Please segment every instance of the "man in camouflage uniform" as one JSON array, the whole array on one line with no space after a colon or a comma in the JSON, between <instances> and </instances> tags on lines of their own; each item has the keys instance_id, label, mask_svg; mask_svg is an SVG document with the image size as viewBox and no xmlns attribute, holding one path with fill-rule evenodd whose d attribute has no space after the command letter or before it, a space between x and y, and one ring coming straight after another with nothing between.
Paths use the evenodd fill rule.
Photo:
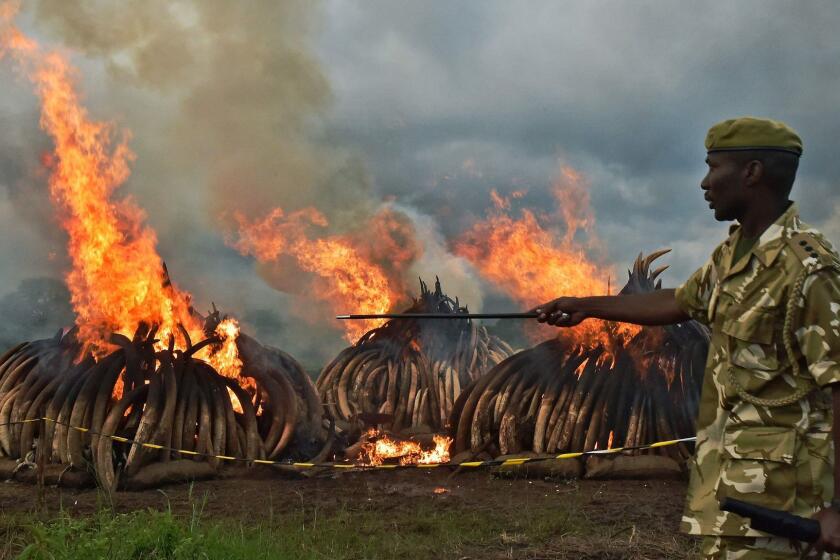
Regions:
<instances>
[{"instance_id":1,"label":"man in camouflage uniform","mask_svg":"<svg viewBox=\"0 0 840 560\"><path fill-rule=\"evenodd\" d=\"M788 199L802 151L801 139L788 125L774 121L747 117L723 121L710 129L706 139L708 174L700 184L717 220L737 220L726 240L715 249L709 260L678 289L630 296L560 298L537 308L542 322L569 327L589 317L648 324L667 324L692 318L707 325L712 333L697 424L696 454L690 464L690 480L682 530L703 537L703 555L708 558L798 558L805 550L801 543L752 530L745 518L719 510L719 500L726 497L820 519L822 534L816 550L840 551L840 501L835 501L835 453L833 443L840 429L833 424L833 416L840 416L840 383L840 352L840 260L825 237L799 219L797 205Z\"/></svg>"}]
</instances>

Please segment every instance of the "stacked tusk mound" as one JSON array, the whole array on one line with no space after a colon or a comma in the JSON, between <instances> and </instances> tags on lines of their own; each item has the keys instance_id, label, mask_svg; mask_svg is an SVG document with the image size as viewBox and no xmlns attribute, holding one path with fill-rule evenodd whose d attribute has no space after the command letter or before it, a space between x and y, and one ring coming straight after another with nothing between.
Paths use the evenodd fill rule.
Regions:
<instances>
[{"instance_id":1,"label":"stacked tusk mound","mask_svg":"<svg viewBox=\"0 0 840 560\"><path fill-rule=\"evenodd\" d=\"M362 336L356 344L343 350L321 373L316 384L326 408L336 421L337 428L356 436L361 423L378 424L390 431L436 432L444 430L446 421L462 389L512 353L512 349L503 341L487 332L485 327L476 325L469 319L437 320L400 319L392 320ZM435 285L435 291L431 292L421 280L421 295L405 313L468 313L458 303L442 293L439 280Z\"/></svg>"},{"instance_id":2,"label":"stacked tusk mound","mask_svg":"<svg viewBox=\"0 0 840 560\"><path fill-rule=\"evenodd\" d=\"M116 349L96 361L91 354L81 355L74 331L48 339L18 345L0 358L0 455L8 458L1 469L23 480L34 477L35 456L46 464L44 470L49 482L70 485L97 482L105 489L151 487L163 482L213 476L223 461L219 456L247 459L233 464L247 465L253 459L309 459L329 444L315 387L295 360L278 350L263 346L241 333L236 341L243 364L242 378L224 377L205 361L193 357L198 351L221 342L213 336L193 345L186 334L186 349L159 348L155 328L140 327L132 339L116 334L110 338Z\"/></svg>"},{"instance_id":3,"label":"stacked tusk mound","mask_svg":"<svg viewBox=\"0 0 840 560\"><path fill-rule=\"evenodd\" d=\"M453 454L501 456L512 454L553 454L588 450L638 446L657 441L670 440L693 435L709 339L708 330L692 321L660 328L644 328L625 345L617 343L609 356L603 347L572 347L561 340L550 340L510 357L464 390L453 409L450 421L454 439ZM645 258L640 255L621 294L638 293L661 288L656 279L665 267L650 273L650 263L667 251L662 251ZM691 453L687 445L661 447L657 452L683 461Z\"/></svg>"}]
</instances>

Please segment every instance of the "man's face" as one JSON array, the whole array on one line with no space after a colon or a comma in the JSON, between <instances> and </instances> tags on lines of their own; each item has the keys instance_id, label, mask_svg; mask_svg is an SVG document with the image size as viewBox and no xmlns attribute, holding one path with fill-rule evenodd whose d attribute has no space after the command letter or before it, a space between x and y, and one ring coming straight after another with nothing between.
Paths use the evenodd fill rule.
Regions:
<instances>
[{"instance_id":1,"label":"man's face","mask_svg":"<svg viewBox=\"0 0 840 560\"><path fill-rule=\"evenodd\" d=\"M705 191L704 197L709 203L709 207L714 210L715 219L719 221L729 221L738 219L742 216L746 203L746 192L743 182L744 176L743 171L744 167L732 153L724 152L714 152L708 154L706 160L708 167L708 172L701 182L700 187Z\"/></svg>"}]
</instances>

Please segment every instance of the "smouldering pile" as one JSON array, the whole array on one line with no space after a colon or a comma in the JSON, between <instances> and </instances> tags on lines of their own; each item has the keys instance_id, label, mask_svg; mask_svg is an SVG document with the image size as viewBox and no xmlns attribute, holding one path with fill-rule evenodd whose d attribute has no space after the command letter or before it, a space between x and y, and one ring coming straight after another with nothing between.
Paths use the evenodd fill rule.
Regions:
<instances>
[{"instance_id":1,"label":"smouldering pile","mask_svg":"<svg viewBox=\"0 0 840 560\"><path fill-rule=\"evenodd\" d=\"M89 353L81 357L74 331L49 339L18 345L0 359L0 454L18 461L18 467L34 466L36 451L45 453L44 462L66 466L68 470L92 474L102 487L110 490L119 487L152 486L164 481L212 475L222 462L216 455L250 459L310 459L325 442L321 408L312 383L294 359L276 349L264 347L242 334L237 340L247 379L225 377L193 354L220 341L212 336L182 350L156 347L156 329L140 327L132 339L116 334L110 338L116 349L96 360ZM146 442L163 448L143 447Z\"/></svg>"},{"instance_id":2,"label":"smouldering pile","mask_svg":"<svg viewBox=\"0 0 840 560\"><path fill-rule=\"evenodd\" d=\"M603 347L574 347L559 340L550 340L508 358L466 389L455 404L450 421L455 441L453 455L467 451L495 456L525 452L552 453L634 446L693 435L709 338L706 329L694 321L660 328L644 328L625 345L616 344L609 356ZM664 268L649 273L649 264L663 252L644 258L639 256L622 293L649 291L661 287L653 282ZM686 445L662 447L659 452L677 459L686 459L690 452Z\"/></svg>"},{"instance_id":3,"label":"smouldering pile","mask_svg":"<svg viewBox=\"0 0 840 560\"><path fill-rule=\"evenodd\" d=\"M468 319L436 320L399 319L390 321L362 336L356 344L345 349L321 372L316 385L326 407L341 430L352 430L357 419L378 414L383 421L376 422L394 433L411 428L429 431L442 431L454 404L463 388L512 353L508 345ZM468 311L443 293L438 280L432 293L421 280L421 295L406 312L413 313L422 312L460 314Z\"/></svg>"}]
</instances>

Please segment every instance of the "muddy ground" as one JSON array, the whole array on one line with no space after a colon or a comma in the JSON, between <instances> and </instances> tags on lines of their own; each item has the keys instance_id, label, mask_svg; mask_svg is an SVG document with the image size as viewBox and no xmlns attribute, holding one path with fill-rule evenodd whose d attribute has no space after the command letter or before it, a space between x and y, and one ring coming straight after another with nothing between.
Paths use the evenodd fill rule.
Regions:
<instances>
[{"instance_id":1,"label":"muddy ground","mask_svg":"<svg viewBox=\"0 0 840 560\"><path fill-rule=\"evenodd\" d=\"M454 550L438 551L441 558L694 558L697 542L677 532L686 487L685 480L567 480L555 481L499 478L485 471L453 474L443 469L353 472L295 480L266 468L231 474L223 479L167 486L157 490L115 493L111 499L94 489L80 490L46 488L39 508L38 490L32 485L12 482L0 483L0 507L4 514L50 516L62 511L75 515L90 515L107 505L120 512L170 508L179 515L190 516L200 507L203 519L224 522L239 521L247 525L270 522L289 514L323 520L339 512L346 516L351 530L376 532L365 527L365 520L381 518L395 531L434 531L422 523L423 512L441 512L493 523L494 537L476 542L466 540ZM359 526L353 528L354 516L358 516Z\"/></svg>"}]
</instances>

